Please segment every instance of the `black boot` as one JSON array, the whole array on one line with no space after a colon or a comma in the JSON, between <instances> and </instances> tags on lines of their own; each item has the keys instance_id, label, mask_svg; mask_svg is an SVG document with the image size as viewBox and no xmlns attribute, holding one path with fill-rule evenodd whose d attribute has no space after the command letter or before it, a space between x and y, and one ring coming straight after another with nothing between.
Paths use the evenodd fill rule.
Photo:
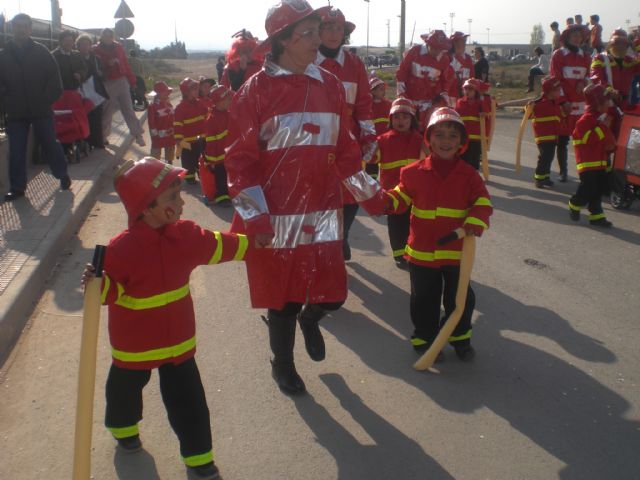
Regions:
<instances>
[{"instance_id":1,"label":"black boot","mask_svg":"<svg viewBox=\"0 0 640 480\"><path fill-rule=\"evenodd\" d=\"M318 305L311 304L304 307L298 316L298 320L304 337L306 349L311 359L315 361L322 361L325 357L325 345L323 337L319 327L319 320L327 314L324 309Z\"/></svg>"},{"instance_id":2,"label":"black boot","mask_svg":"<svg viewBox=\"0 0 640 480\"><path fill-rule=\"evenodd\" d=\"M278 386L283 393L294 395L304 393L306 389L303 381L298 374L295 368L293 353L295 340L296 316L283 316L269 312L267 323L269 330L270 347L275 357L271 360L272 370L272 375Z\"/></svg>"}]
</instances>

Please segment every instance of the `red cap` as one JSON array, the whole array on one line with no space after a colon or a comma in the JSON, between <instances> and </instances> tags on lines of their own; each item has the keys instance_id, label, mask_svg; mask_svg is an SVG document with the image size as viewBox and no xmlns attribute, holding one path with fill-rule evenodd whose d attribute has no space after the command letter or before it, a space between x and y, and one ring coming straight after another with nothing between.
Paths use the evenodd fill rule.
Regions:
<instances>
[{"instance_id":1,"label":"red cap","mask_svg":"<svg viewBox=\"0 0 640 480\"><path fill-rule=\"evenodd\" d=\"M371 91L375 88L380 85L385 85L385 82L376 76L372 75L369 80L369 86Z\"/></svg>"},{"instance_id":2,"label":"red cap","mask_svg":"<svg viewBox=\"0 0 640 480\"><path fill-rule=\"evenodd\" d=\"M271 48L271 41L273 37L289 26L294 24L314 14L318 14L322 18L326 11L332 8L328 6L317 9L313 9L306 0L282 0L277 4L269 9L265 22L265 29L267 33L267 37L256 49L257 52L262 53L268 52Z\"/></svg>"},{"instance_id":3,"label":"red cap","mask_svg":"<svg viewBox=\"0 0 640 480\"><path fill-rule=\"evenodd\" d=\"M429 47L430 46L440 50L449 50L451 47L451 42L444 32L445 31L439 30L434 30L427 34L422 34L421 37Z\"/></svg>"},{"instance_id":4,"label":"red cap","mask_svg":"<svg viewBox=\"0 0 640 480\"><path fill-rule=\"evenodd\" d=\"M447 107L440 107L432 113L425 131L425 140L428 146L429 142L429 131L435 126L440 123L449 122L453 122L461 125L464 133L462 141L462 145L461 152L466 148L468 137L464 123L459 114L454 109Z\"/></svg>"},{"instance_id":5,"label":"red cap","mask_svg":"<svg viewBox=\"0 0 640 480\"><path fill-rule=\"evenodd\" d=\"M185 95L193 88L199 88L199 82L191 78L187 77L181 81L179 85L181 93Z\"/></svg>"},{"instance_id":6,"label":"red cap","mask_svg":"<svg viewBox=\"0 0 640 480\"><path fill-rule=\"evenodd\" d=\"M216 104L231 93L230 89L223 85L218 85L213 87L212 87L209 93L209 97L215 106Z\"/></svg>"},{"instance_id":7,"label":"red cap","mask_svg":"<svg viewBox=\"0 0 640 480\"><path fill-rule=\"evenodd\" d=\"M407 113L415 117L416 111L415 107L412 101L408 99L403 97L399 97L393 101L391 106L389 116L390 114L390 118L394 113L401 112Z\"/></svg>"},{"instance_id":8,"label":"red cap","mask_svg":"<svg viewBox=\"0 0 640 480\"><path fill-rule=\"evenodd\" d=\"M463 32L457 31L450 36L450 40L453 42L459 39L465 39L470 36L468 35L470 34L464 34Z\"/></svg>"},{"instance_id":9,"label":"red cap","mask_svg":"<svg viewBox=\"0 0 640 480\"><path fill-rule=\"evenodd\" d=\"M170 93L173 92L173 88L169 87L164 81L157 81L153 86L153 94L158 95L166 93Z\"/></svg>"},{"instance_id":10,"label":"red cap","mask_svg":"<svg viewBox=\"0 0 640 480\"><path fill-rule=\"evenodd\" d=\"M588 108L595 109L600 105L611 99L611 90L607 88L600 84L590 84L583 90L585 97L586 103Z\"/></svg>"},{"instance_id":11,"label":"red cap","mask_svg":"<svg viewBox=\"0 0 640 480\"><path fill-rule=\"evenodd\" d=\"M490 87L490 84L479 79L474 78L470 78L465 81L462 87L465 88L474 88L477 92L482 94L487 93Z\"/></svg>"},{"instance_id":12,"label":"red cap","mask_svg":"<svg viewBox=\"0 0 640 480\"><path fill-rule=\"evenodd\" d=\"M137 161L128 160L119 169L114 180L115 189L123 203L128 216L128 224L131 228L138 218L151 203L177 179L185 175L186 170L163 162L152 157L145 157Z\"/></svg>"},{"instance_id":13,"label":"red cap","mask_svg":"<svg viewBox=\"0 0 640 480\"><path fill-rule=\"evenodd\" d=\"M561 42L566 45L568 43L569 37L574 31L578 31L582 34L584 34L584 25L573 24L572 25L568 25L565 29L561 34Z\"/></svg>"},{"instance_id":14,"label":"red cap","mask_svg":"<svg viewBox=\"0 0 640 480\"><path fill-rule=\"evenodd\" d=\"M614 46L624 46L628 47L630 44L627 33L624 29L619 28L615 29L610 38L609 43L609 47Z\"/></svg>"},{"instance_id":15,"label":"red cap","mask_svg":"<svg viewBox=\"0 0 640 480\"><path fill-rule=\"evenodd\" d=\"M544 94L548 94L549 93L555 89L561 87L561 83L559 79L555 77L551 76L550 77L546 77L542 82L542 90Z\"/></svg>"},{"instance_id":16,"label":"red cap","mask_svg":"<svg viewBox=\"0 0 640 480\"><path fill-rule=\"evenodd\" d=\"M348 36L355 30L356 26L351 22L346 21L345 17L341 10L333 7L330 10L324 11L321 17L322 19L322 23L335 23L344 25L345 36Z\"/></svg>"}]
</instances>

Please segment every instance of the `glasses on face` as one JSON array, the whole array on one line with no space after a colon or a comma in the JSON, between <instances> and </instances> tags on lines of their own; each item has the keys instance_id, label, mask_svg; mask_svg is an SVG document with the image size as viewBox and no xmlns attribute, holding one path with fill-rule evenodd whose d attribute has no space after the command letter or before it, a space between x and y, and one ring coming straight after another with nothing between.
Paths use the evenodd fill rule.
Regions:
<instances>
[{"instance_id":1,"label":"glasses on face","mask_svg":"<svg viewBox=\"0 0 640 480\"><path fill-rule=\"evenodd\" d=\"M312 28L301 31L297 31L293 32L295 33L302 38L307 39L307 40L319 37L320 33L320 29L316 27L317 28Z\"/></svg>"}]
</instances>

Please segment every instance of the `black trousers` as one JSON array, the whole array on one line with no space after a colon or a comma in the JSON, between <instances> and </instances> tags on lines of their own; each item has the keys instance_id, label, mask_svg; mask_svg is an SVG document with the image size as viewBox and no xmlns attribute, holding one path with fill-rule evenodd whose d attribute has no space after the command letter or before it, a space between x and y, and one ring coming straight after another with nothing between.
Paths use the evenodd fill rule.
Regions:
<instances>
[{"instance_id":1,"label":"black trousers","mask_svg":"<svg viewBox=\"0 0 640 480\"><path fill-rule=\"evenodd\" d=\"M432 268L416 265L410 262L410 281L411 285L410 306L410 313L414 328L413 336L423 340L430 344L434 341L441 327L455 308L455 299L459 276L459 266L446 266L438 268ZM469 287L464 312L457 326L449 340L450 343L459 342L469 343L471 334L471 319L475 304L475 295L470 285ZM445 314L441 323L440 316L441 303L444 307Z\"/></svg>"},{"instance_id":2,"label":"black trousers","mask_svg":"<svg viewBox=\"0 0 640 480\"><path fill-rule=\"evenodd\" d=\"M602 196L608 189L608 173L604 170L598 170L596 171L587 171L579 174L580 181L576 193L570 198L570 208L578 211L586 206L593 217L603 215L602 202ZM595 220L598 218L589 218Z\"/></svg>"},{"instance_id":3,"label":"black trousers","mask_svg":"<svg viewBox=\"0 0 640 480\"><path fill-rule=\"evenodd\" d=\"M344 243L348 246L348 242L349 232L351 227L356 217L359 207L360 206L356 203L352 204L343 204L343 233Z\"/></svg>"},{"instance_id":4,"label":"black trousers","mask_svg":"<svg viewBox=\"0 0 640 480\"><path fill-rule=\"evenodd\" d=\"M556 152L557 158L560 174L566 175L568 171L567 167L568 163L568 146L570 138L569 136L559 135L556 147Z\"/></svg>"},{"instance_id":5,"label":"black trousers","mask_svg":"<svg viewBox=\"0 0 640 480\"><path fill-rule=\"evenodd\" d=\"M549 179L551 166L556 152L556 142L543 142L537 145L539 151L538 160L535 172L535 180L538 181Z\"/></svg>"},{"instance_id":6,"label":"black trousers","mask_svg":"<svg viewBox=\"0 0 640 480\"><path fill-rule=\"evenodd\" d=\"M379 165L377 164L371 163L367 163L365 166L365 172L371 176L373 178L377 179L379 174Z\"/></svg>"},{"instance_id":7,"label":"black trousers","mask_svg":"<svg viewBox=\"0 0 640 480\"><path fill-rule=\"evenodd\" d=\"M88 119L90 131L88 139L88 143L93 147L100 148L104 148L104 142L102 128L102 104L88 113Z\"/></svg>"},{"instance_id":8,"label":"black trousers","mask_svg":"<svg viewBox=\"0 0 640 480\"><path fill-rule=\"evenodd\" d=\"M408 209L405 213L397 215L388 214L387 219L388 233L393 256L394 257L400 257L404 255L405 247L408 239L410 228L410 212Z\"/></svg>"},{"instance_id":9,"label":"black trousers","mask_svg":"<svg viewBox=\"0 0 640 480\"><path fill-rule=\"evenodd\" d=\"M214 165L213 171L215 178L216 191L215 198L228 197L227 174L226 169L223 162L219 162Z\"/></svg>"},{"instance_id":10,"label":"black trousers","mask_svg":"<svg viewBox=\"0 0 640 480\"><path fill-rule=\"evenodd\" d=\"M481 158L481 142L478 140L470 140L468 144L468 148L461 156L462 159L477 170L479 170Z\"/></svg>"},{"instance_id":11,"label":"black trousers","mask_svg":"<svg viewBox=\"0 0 640 480\"><path fill-rule=\"evenodd\" d=\"M180 364L165 364L158 368L161 395L167 411L169 421L179 440L181 456L185 458L208 453L212 450L212 441L209 412L203 386L194 357ZM106 382L106 410L105 423L108 429L116 429L136 426L143 417L143 402L142 391L150 379L151 370L131 370L112 365Z\"/></svg>"},{"instance_id":12,"label":"black trousers","mask_svg":"<svg viewBox=\"0 0 640 480\"><path fill-rule=\"evenodd\" d=\"M188 171L184 179L195 179L196 170L198 166L198 162L203 150L202 142L199 141L191 143L191 150L183 149L180 156L181 160L181 167Z\"/></svg>"},{"instance_id":13,"label":"black trousers","mask_svg":"<svg viewBox=\"0 0 640 480\"><path fill-rule=\"evenodd\" d=\"M282 310L268 309L268 313L278 315L284 317L291 317L295 318L302 309L304 305L302 303L292 302L287 302ZM343 306L344 302L333 302L331 303L321 303L317 305L324 309L328 311L333 311L337 310Z\"/></svg>"}]
</instances>

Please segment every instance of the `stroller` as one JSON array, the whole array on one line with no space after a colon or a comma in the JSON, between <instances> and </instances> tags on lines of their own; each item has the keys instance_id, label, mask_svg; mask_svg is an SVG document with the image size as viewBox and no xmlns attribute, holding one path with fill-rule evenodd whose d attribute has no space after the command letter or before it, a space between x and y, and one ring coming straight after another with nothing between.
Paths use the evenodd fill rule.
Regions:
<instances>
[{"instance_id":1,"label":"stroller","mask_svg":"<svg viewBox=\"0 0 640 480\"><path fill-rule=\"evenodd\" d=\"M83 98L78 91L72 90L65 90L60 97L53 105L55 128L57 138L63 146L68 159L70 163L75 163L79 162L81 154L87 157L89 153L89 145L85 140L89 134L89 124L87 114L93 107L92 102Z\"/></svg>"}]
</instances>

